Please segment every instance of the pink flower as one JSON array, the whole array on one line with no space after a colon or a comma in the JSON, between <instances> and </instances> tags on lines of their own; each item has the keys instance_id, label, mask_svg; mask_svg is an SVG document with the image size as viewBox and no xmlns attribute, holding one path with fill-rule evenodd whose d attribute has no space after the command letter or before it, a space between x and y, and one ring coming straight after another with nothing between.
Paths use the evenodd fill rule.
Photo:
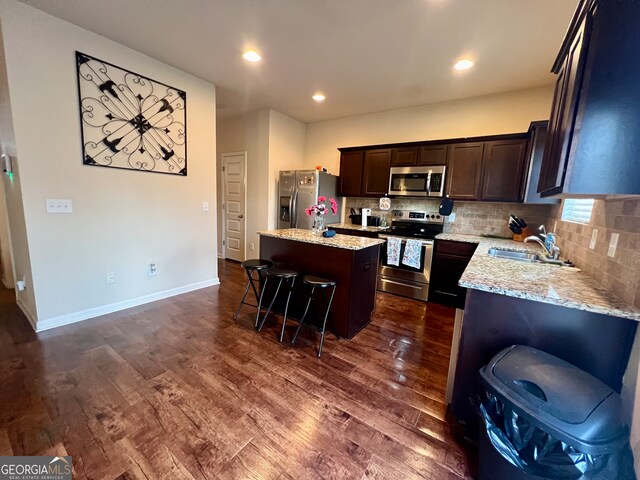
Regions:
<instances>
[{"instance_id":1,"label":"pink flower","mask_svg":"<svg viewBox=\"0 0 640 480\"><path fill-rule=\"evenodd\" d=\"M320 196L319 195L318 200L319 203L324 202L326 201L326 197L324 196Z\"/></svg>"},{"instance_id":2,"label":"pink flower","mask_svg":"<svg viewBox=\"0 0 640 480\"><path fill-rule=\"evenodd\" d=\"M305 212L307 216L311 216L312 214L312 209L313 211L312 207L309 207L305 209Z\"/></svg>"},{"instance_id":3,"label":"pink flower","mask_svg":"<svg viewBox=\"0 0 640 480\"><path fill-rule=\"evenodd\" d=\"M331 208L333 215L337 215L338 205L335 199L334 198L330 198Z\"/></svg>"}]
</instances>

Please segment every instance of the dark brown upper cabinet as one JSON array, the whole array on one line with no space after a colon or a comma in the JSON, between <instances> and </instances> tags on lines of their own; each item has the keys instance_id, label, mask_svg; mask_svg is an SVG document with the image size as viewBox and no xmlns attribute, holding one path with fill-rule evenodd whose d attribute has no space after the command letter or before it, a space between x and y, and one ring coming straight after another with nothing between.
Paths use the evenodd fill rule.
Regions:
<instances>
[{"instance_id":1,"label":"dark brown upper cabinet","mask_svg":"<svg viewBox=\"0 0 640 480\"><path fill-rule=\"evenodd\" d=\"M488 201L519 202L523 199L524 180L527 163L526 156L527 143L526 139L514 140L490 141L485 143L483 158L483 176L480 193L480 199Z\"/></svg>"},{"instance_id":2,"label":"dark brown upper cabinet","mask_svg":"<svg viewBox=\"0 0 640 480\"><path fill-rule=\"evenodd\" d=\"M382 196L388 192L391 158L391 149L381 149L379 150L367 150L364 154L362 180L362 196Z\"/></svg>"},{"instance_id":3,"label":"dark brown upper cabinet","mask_svg":"<svg viewBox=\"0 0 640 480\"><path fill-rule=\"evenodd\" d=\"M640 41L640 30L632 19L640 19L640 1L610 2L595 0L581 0L571 23L552 69L557 78L538 190L543 196L558 195L608 195L612 194L633 195L640 194L640 162L637 155L640 150L640 81L640 64L637 60Z\"/></svg>"},{"instance_id":4,"label":"dark brown upper cabinet","mask_svg":"<svg viewBox=\"0 0 640 480\"><path fill-rule=\"evenodd\" d=\"M340 178L340 196L364 196L379 197L388 192L389 174L392 166L433 165L446 165L445 180L445 194L453 199L473 201L481 200L511 202L522 201L524 179L527 168L528 158L525 153L529 134L523 133L459 139L427 141L403 144L339 148L341 155Z\"/></svg>"},{"instance_id":5,"label":"dark brown upper cabinet","mask_svg":"<svg viewBox=\"0 0 640 480\"><path fill-rule=\"evenodd\" d=\"M429 166L436 165L446 165L447 161L447 153L448 145L444 144L442 145L426 146L420 148L420 153L418 158L417 165Z\"/></svg>"},{"instance_id":6,"label":"dark brown upper cabinet","mask_svg":"<svg viewBox=\"0 0 640 480\"><path fill-rule=\"evenodd\" d=\"M586 19L575 34L565 60L557 73L556 83L545 150L539 183L538 190L547 194L554 194L562 191L567 166L570 143L575 123L575 115L582 79L586 51L583 47L586 24Z\"/></svg>"},{"instance_id":7,"label":"dark brown upper cabinet","mask_svg":"<svg viewBox=\"0 0 640 480\"><path fill-rule=\"evenodd\" d=\"M480 193L480 185L482 178L482 162L485 142L473 142L471 143L464 143L454 144L449 147L448 167L446 173L446 196L453 199L462 200L478 200Z\"/></svg>"},{"instance_id":8,"label":"dark brown upper cabinet","mask_svg":"<svg viewBox=\"0 0 640 480\"><path fill-rule=\"evenodd\" d=\"M393 148L391 151L391 167L409 166L413 166L417 164L419 153L419 147L408 147L406 148Z\"/></svg>"},{"instance_id":9,"label":"dark brown upper cabinet","mask_svg":"<svg viewBox=\"0 0 640 480\"><path fill-rule=\"evenodd\" d=\"M341 152L340 170L339 191L339 196L361 196L362 192L363 165L364 151L360 150L359 151Z\"/></svg>"}]
</instances>

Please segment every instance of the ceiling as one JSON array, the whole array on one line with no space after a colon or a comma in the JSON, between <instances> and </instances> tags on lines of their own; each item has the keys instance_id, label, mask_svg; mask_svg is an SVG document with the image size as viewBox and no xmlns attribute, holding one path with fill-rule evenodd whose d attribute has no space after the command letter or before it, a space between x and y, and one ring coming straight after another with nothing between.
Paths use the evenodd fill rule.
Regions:
<instances>
[{"instance_id":1,"label":"ceiling","mask_svg":"<svg viewBox=\"0 0 640 480\"><path fill-rule=\"evenodd\" d=\"M22 0L30 5L111 39L215 84L218 88L218 115L222 117L268 106L303 122L310 122L546 85L553 81L550 69L578 0L183 0ZM254 48L262 54L263 61L253 65L240 58L244 48ZM462 72L453 71L452 66L461 57L472 57L477 63L472 69ZM318 90L327 96L325 103L317 104L310 98Z\"/></svg>"}]
</instances>

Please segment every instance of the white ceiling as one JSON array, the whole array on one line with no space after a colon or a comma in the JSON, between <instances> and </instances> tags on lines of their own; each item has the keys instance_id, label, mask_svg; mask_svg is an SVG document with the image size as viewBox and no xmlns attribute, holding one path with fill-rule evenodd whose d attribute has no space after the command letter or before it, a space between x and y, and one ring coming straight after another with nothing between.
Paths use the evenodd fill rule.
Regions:
<instances>
[{"instance_id":1,"label":"white ceiling","mask_svg":"<svg viewBox=\"0 0 640 480\"><path fill-rule=\"evenodd\" d=\"M553 79L549 71L578 0L123 0L22 0L28 4L90 30L213 83L218 87L219 116L224 116L265 107L270 107L305 122L362 114L550 84ZM462 55L476 59L476 66L467 72L453 72L452 65ZM263 54L261 64L249 64L240 57L245 47L254 47ZM328 97L324 104L317 104L310 98L319 89Z\"/></svg>"}]
</instances>

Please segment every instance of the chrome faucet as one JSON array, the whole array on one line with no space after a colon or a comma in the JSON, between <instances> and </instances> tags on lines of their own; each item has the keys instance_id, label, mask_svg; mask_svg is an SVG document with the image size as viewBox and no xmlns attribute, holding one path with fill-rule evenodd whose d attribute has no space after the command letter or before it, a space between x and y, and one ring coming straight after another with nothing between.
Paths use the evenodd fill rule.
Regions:
<instances>
[{"instance_id":1,"label":"chrome faucet","mask_svg":"<svg viewBox=\"0 0 640 480\"><path fill-rule=\"evenodd\" d=\"M532 235L525 238L524 242L536 242L542 246L549 257L553 258L554 260L558 260L560 256L560 249L555 243L555 235L551 235L551 247L548 249L546 243L542 241L537 235ZM540 225L539 231L543 232L539 235L546 239L549 235L547 233L544 225Z\"/></svg>"}]
</instances>

